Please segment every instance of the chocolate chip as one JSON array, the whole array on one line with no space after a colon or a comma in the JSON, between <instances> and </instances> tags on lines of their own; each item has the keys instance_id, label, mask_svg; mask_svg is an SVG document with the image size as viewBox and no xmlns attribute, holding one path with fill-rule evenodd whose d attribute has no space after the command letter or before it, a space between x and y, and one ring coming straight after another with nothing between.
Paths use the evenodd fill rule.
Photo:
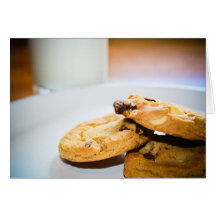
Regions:
<instances>
[{"instance_id":1,"label":"chocolate chip","mask_svg":"<svg viewBox=\"0 0 216 216\"><path fill-rule=\"evenodd\" d=\"M145 97L143 98L146 100L152 102L156 102L156 100L151 98Z\"/></svg>"},{"instance_id":2,"label":"chocolate chip","mask_svg":"<svg viewBox=\"0 0 216 216\"><path fill-rule=\"evenodd\" d=\"M149 152L147 153L146 153L143 155L145 159L152 160L154 161L155 160L155 156L153 155Z\"/></svg>"},{"instance_id":3,"label":"chocolate chip","mask_svg":"<svg viewBox=\"0 0 216 216\"><path fill-rule=\"evenodd\" d=\"M124 102L120 100L116 100L118 101L115 101L113 105L116 113L118 114L122 114L127 108L127 107L124 103Z\"/></svg>"},{"instance_id":4,"label":"chocolate chip","mask_svg":"<svg viewBox=\"0 0 216 216\"><path fill-rule=\"evenodd\" d=\"M120 131L127 130L131 130L124 125L123 124L119 130Z\"/></svg>"},{"instance_id":5,"label":"chocolate chip","mask_svg":"<svg viewBox=\"0 0 216 216\"><path fill-rule=\"evenodd\" d=\"M136 123L136 128L135 132L140 135L144 135L144 129L141 125L137 124Z\"/></svg>"},{"instance_id":6,"label":"chocolate chip","mask_svg":"<svg viewBox=\"0 0 216 216\"><path fill-rule=\"evenodd\" d=\"M132 101L130 104L126 106L126 109L129 110L133 110L137 109L137 107Z\"/></svg>"},{"instance_id":7,"label":"chocolate chip","mask_svg":"<svg viewBox=\"0 0 216 216\"><path fill-rule=\"evenodd\" d=\"M128 118L125 118L124 121L124 122L128 123L135 124L137 123L133 120Z\"/></svg>"},{"instance_id":8,"label":"chocolate chip","mask_svg":"<svg viewBox=\"0 0 216 216\"><path fill-rule=\"evenodd\" d=\"M85 147L90 147L91 146L91 142L90 141L86 143L85 142Z\"/></svg>"}]
</instances>

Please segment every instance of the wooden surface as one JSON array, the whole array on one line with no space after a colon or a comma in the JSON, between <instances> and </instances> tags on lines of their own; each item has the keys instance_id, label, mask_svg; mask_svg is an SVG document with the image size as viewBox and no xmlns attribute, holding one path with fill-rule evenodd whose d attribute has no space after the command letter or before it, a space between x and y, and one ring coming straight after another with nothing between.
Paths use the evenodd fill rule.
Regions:
<instances>
[{"instance_id":1,"label":"wooden surface","mask_svg":"<svg viewBox=\"0 0 216 216\"><path fill-rule=\"evenodd\" d=\"M135 82L145 81L165 83L182 84L205 87L205 40L203 39L198 40L162 39L109 39L109 81L137 81ZM11 39L10 56L10 100L12 101L26 97L34 94L32 89L33 81L28 41L29 40Z\"/></svg>"},{"instance_id":2,"label":"wooden surface","mask_svg":"<svg viewBox=\"0 0 216 216\"><path fill-rule=\"evenodd\" d=\"M112 39L110 42L110 54L109 58L110 62L109 67L109 81L124 81L147 82L167 83L186 85L200 86L205 87L205 39L131 39Z\"/></svg>"},{"instance_id":3,"label":"wooden surface","mask_svg":"<svg viewBox=\"0 0 216 216\"><path fill-rule=\"evenodd\" d=\"M10 47L10 101L12 101L33 95L33 89L32 91L33 81L31 67L30 62L30 58L28 42L27 40L22 40L18 39L16 40L11 40Z\"/></svg>"}]
</instances>

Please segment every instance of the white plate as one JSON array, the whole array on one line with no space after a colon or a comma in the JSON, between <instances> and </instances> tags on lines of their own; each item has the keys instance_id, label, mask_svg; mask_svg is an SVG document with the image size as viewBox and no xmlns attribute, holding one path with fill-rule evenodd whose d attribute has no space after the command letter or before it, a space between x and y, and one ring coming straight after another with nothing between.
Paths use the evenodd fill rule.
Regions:
<instances>
[{"instance_id":1,"label":"white plate","mask_svg":"<svg viewBox=\"0 0 216 216\"><path fill-rule=\"evenodd\" d=\"M86 163L72 163L64 161L59 157L58 148L58 144L60 140L68 131L79 123L99 117L113 111L112 103L116 100L125 98L131 94L138 94L160 99L166 101L178 103L194 109L201 112L205 113L205 90L196 88L196 89L181 87L169 87L157 86L118 84L107 84L69 90L45 95L38 95L24 99L11 103L11 127L10 136L11 140L10 149L10 172L11 178L123 178L123 163L124 155L102 161Z\"/></svg>"}]
</instances>

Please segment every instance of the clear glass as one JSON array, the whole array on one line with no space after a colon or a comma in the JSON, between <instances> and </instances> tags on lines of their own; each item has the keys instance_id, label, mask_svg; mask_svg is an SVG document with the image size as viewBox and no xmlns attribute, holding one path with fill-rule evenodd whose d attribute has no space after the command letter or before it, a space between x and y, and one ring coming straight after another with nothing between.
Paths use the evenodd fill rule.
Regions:
<instances>
[{"instance_id":1,"label":"clear glass","mask_svg":"<svg viewBox=\"0 0 216 216\"><path fill-rule=\"evenodd\" d=\"M102 83L106 81L108 68L108 39L30 39L30 45L32 61L32 65L33 75L35 86L34 90L40 93L46 93L53 90L58 90L67 89L72 87L83 86L93 84Z\"/></svg>"}]
</instances>

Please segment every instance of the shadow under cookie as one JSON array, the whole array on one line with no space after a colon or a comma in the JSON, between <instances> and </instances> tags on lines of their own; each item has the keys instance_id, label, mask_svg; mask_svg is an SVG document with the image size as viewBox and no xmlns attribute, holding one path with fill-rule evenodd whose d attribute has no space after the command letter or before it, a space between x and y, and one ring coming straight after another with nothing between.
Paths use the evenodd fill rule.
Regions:
<instances>
[{"instance_id":1,"label":"shadow under cookie","mask_svg":"<svg viewBox=\"0 0 216 216\"><path fill-rule=\"evenodd\" d=\"M65 163L78 168L89 169L100 169L107 168L115 166L117 166L124 163L124 160L125 154L124 154L114 157L98 161L90 162L72 162L67 160L60 157L61 161Z\"/></svg>"}]
</instances>

